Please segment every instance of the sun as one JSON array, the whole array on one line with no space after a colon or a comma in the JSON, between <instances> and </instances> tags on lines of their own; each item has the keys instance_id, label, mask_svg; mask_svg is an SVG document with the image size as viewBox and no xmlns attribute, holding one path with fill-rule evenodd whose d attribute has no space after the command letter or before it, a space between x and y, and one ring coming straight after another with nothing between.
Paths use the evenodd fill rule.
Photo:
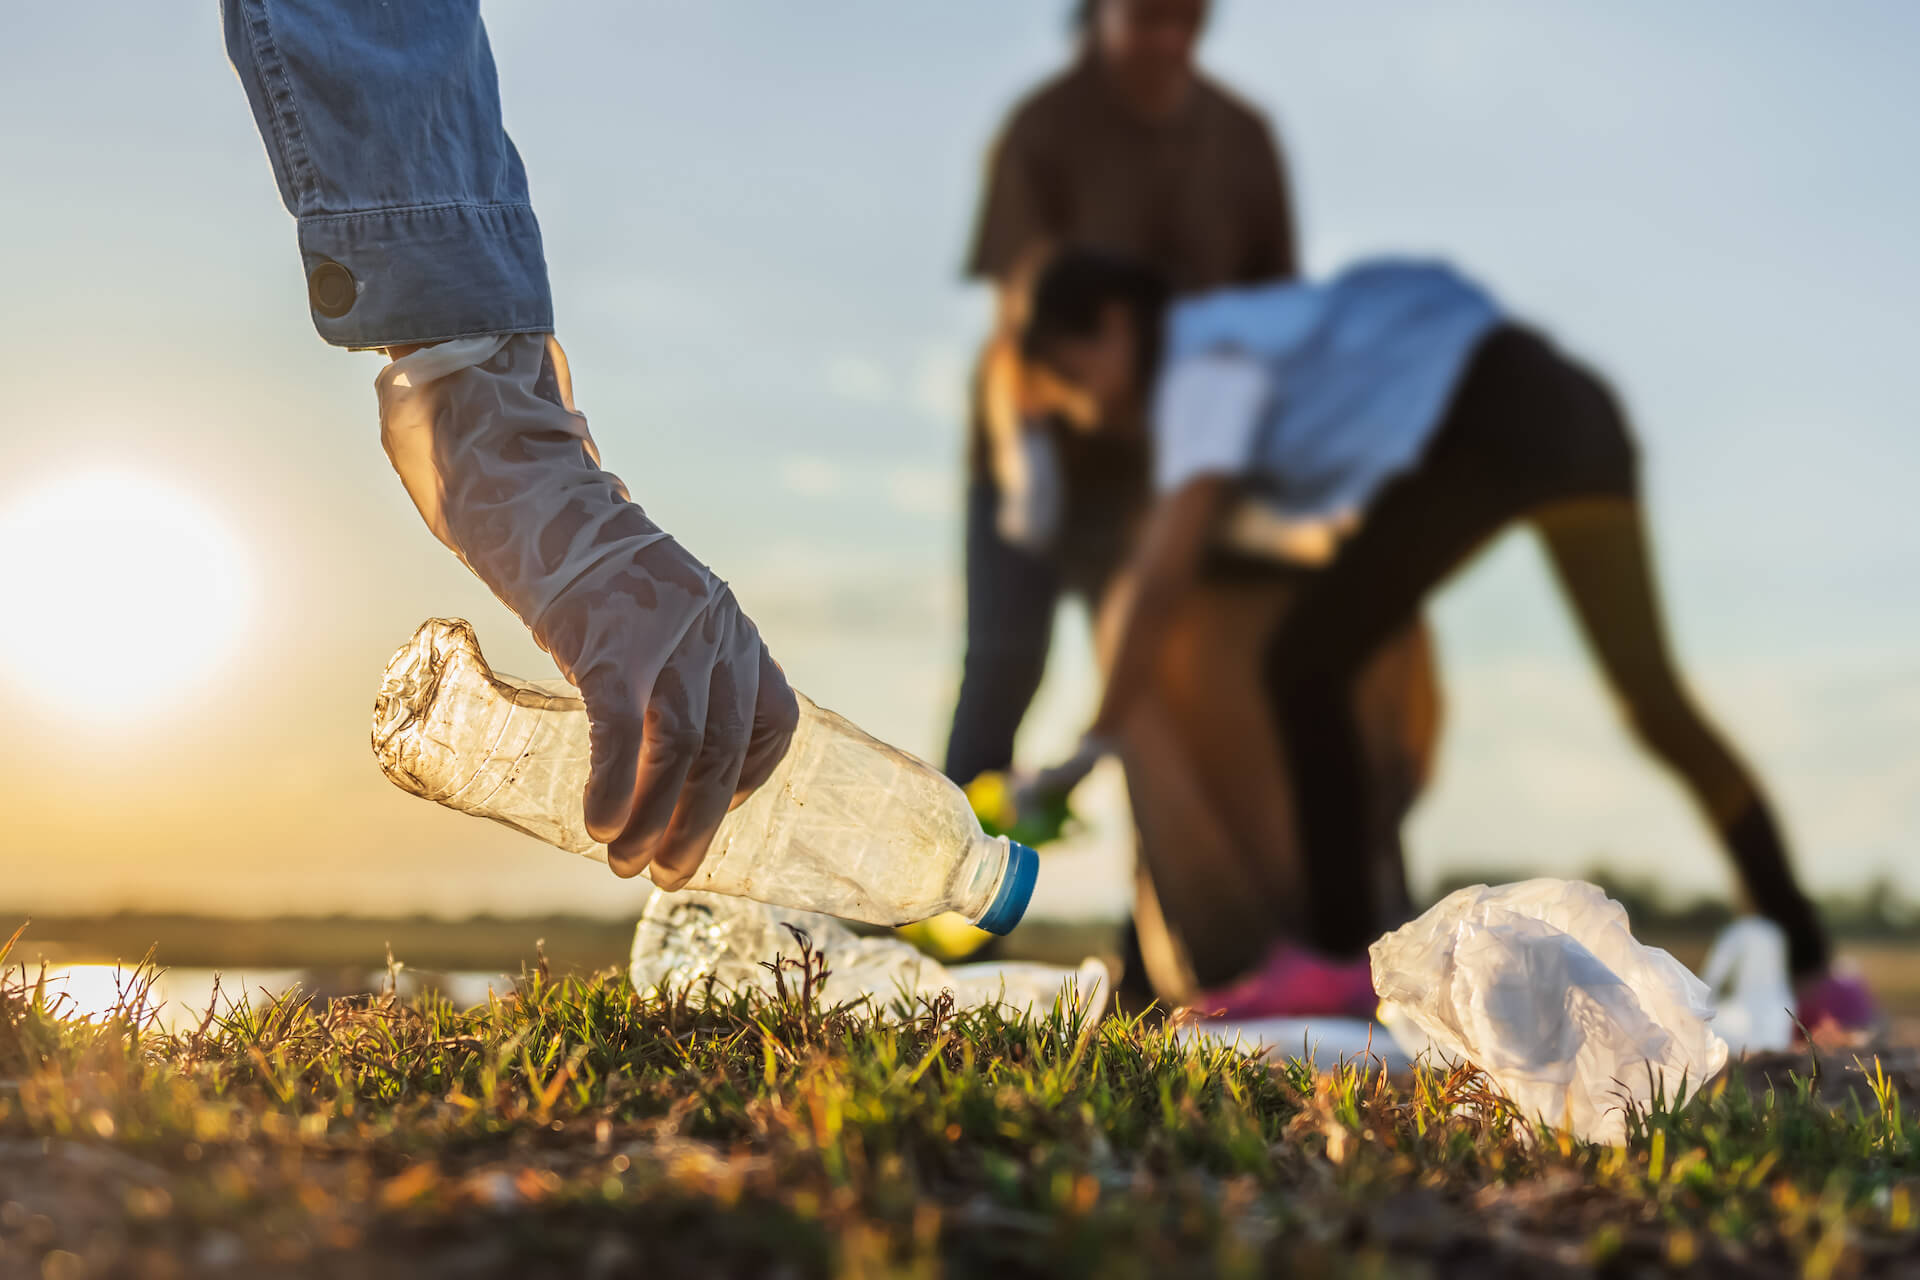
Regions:
<instances>
[{"instance_id":1,"label":"sun","mask_svg":"<svg viewBox=\"0 0 1920 1280\"><path fill-rule=\"evenodd\" d=\"M176 702L207 684L237 648L246 626L251 584L244 555L235 538L205 503L155 477L79 467L0 500L0 588L8 597L0 618L0 679L62 713L86 720L124 723Z\"/></svg>"}]
</instances>

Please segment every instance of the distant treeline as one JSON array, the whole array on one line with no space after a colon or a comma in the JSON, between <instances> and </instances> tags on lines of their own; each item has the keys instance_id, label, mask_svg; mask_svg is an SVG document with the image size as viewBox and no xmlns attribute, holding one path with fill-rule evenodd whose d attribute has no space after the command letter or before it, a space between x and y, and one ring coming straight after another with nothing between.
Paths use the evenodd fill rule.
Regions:
<instances>
[{"instance_id":1,"label":"distant treeline","mask_svg":"<svg viewBox=\"0 0 1920 1280\"><path fill-rule=\"evenodd\" d=\"M1603 869L1591 869L1581 877L1597 885L1626 908L1635 932L1708 937L1745 910L1727 896L1701 896L1681 901L1652 877L1624 877ZM1906 939L1920 936L1920 902L1904 894L1889 878L1878 878L1861 890L1820 896L1816 899L1822 916L1836 936L1855 939ZM1439 884L1435 900L1458 888L1480 883L1499 884L1529 878L1530 873L1508 869L1490 869L1448 876Z\"/></svg>"},{"instance_id":2,"label":"distant treeline","mask_svg":"<svg viewBox=\"0 0 1920 1280\"><path fill-rule=\"evenodd\" d=\"M388 952L415 971L513 973L544 956L556 971L594 971L627 964L634 920L565 915L520 918L484 916L453 920L430 917L293 916L236 918L180 913L121 912L97 915L39 915L0 907L0 944L24 921L29 925L7 964L51 962L136 962L148 957L169 968L359 970L381 967ZM1111 950L1115 929L1112 923L1062 923L1034 919L1021 927L1007 957L1069 963Z\"/></svg>"},{"instance_id":3,"label":"distant treeline","mask_svg":"<svg viewBox=\"0 0 1920 1280\"><path fill-rule=\"evenodd\" d=\"M456 921L431 917L298 916L234 918L181 913L124 912L94 915L33 916L26 910L0 908L0 943L31 915L30 927L8 962L139 960L151 953L158 963L171 967L341 969L379 967L391 946L393 955L416 970L512 972L544 955L557 970L595 970L626 963L633 921L565 915L520 918L481 916ZM1626 907L1636 934L1668 940L1709 938L1737 914L1725 896L1678 901L1651 878L1625 878L1600 869L1585 875ZM1857 892L1824 896L1819 903L1836 936L1857 941L1920 939L1920 904L1883 879ZM1000 957L1073 964L1088 954L1109 954L1117 948L1116 922L1073 922L1033 919L1008 939ZM1434 898L1471 883L1495 884L1528 878L1525 871L1498 868L1447 877Z\"/></svg>"}]
</instances>

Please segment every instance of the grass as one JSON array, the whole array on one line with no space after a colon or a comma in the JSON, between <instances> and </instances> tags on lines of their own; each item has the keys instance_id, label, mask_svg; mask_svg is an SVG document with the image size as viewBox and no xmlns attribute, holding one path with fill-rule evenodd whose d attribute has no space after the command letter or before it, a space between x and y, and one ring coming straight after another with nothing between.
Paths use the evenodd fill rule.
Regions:
<instances>
[{"instance_id":1,"label":"grass","mask_svg":"<svg viewBox=\"0 0 1920 1280\"><path fill-rule=\"evenodd\" d=\"M632 1275L1525 1275L1662 1270L1839 1276L1915 1269L1920 1126L1904 1081L1870 1060L1859 1070L1803 1060L1731 1074L1688 1102L1633 1115L1624 1148L1591 1147L1528 1125L1467 1069L1426 1068L1395 1079L1353 1064L1327 1074L1180 1043L1139 1019L1087 1024L1068 1010L1028 1021L928 1004L887 1020L864 1007L820 1008L817 964L790 965L773 998L686 991L640 995L620 976L560 977L532 967L510 995L462 1011L437 998L232 999L188 1033L165 1035L141 1018L138 989L106 1016L78 1017L21 965L0 978L0 1276L274 1275L591 1277Z\"/></svg>"}]
</instances>

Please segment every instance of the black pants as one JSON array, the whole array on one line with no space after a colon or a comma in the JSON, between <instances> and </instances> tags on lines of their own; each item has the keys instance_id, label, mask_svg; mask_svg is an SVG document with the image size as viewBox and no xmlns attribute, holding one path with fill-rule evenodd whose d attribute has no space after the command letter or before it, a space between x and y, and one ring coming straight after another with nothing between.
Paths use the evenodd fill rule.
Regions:
<instances>
[{"instance_id":1,"label":"black pants","mask_svg":"<svg viewBox=\"0 0 1920 1280\"><path fill-rule=\"evenodd\" d=\"M1003 539L996 522L1000 494L982 461L977 460L968 488L965 527L966 633L961 684L946 751L945 774L963 785L985 772L1011 768L1016 734L1043 678L1057 605L1064 594L1080 595L1095 614L1125 554L1133 514L1143 506L1144 464L1129 453L1135 447L1067 437L1061 443L1068 485L1063 544L1052 557L1037 554ZM1152 1000L1135 924L1129 915L1119 939L1122 973L1116 994L1134 1008Z\"/></svg>"},{"instance_id":2,"label":"black pants","mask_svg":"<svg viewBox=\"0 0 1920 1280\"><path fill-rule=\"evenodd\" d=\"M963 785L982 773L1010 768L1015 736L1044 676L1056 606L1061 593L1060 574L1050 561L1002 539L994 522L1000 495L990 479L976 478L969 485L965 523L966 642L960 691L947 746L945 773Z\"/></svg>"},{"instance_id":3,"label":"black pants","mask_svg":"<svg viewBox=\"0 0 1920 1280\"><path fill-rule=\"evenodd\" d=\"M1695 707L1672 661L1658 607L1640 501L1635 451L1622 415L1605 385L1529 331L1508 327L1491 334L1476 354L1420 466L1383 489L1359 531L1305 591L1269 646L1267 676L1289 757L1321 946L1337 953L1357 952L1373 939L1370 905L1377 900L1368 782L1351 692L1359 670L1384 639L1415 616L1429 593L1506 527L1523 519L1535 527L1586 639L1641 741L1687 784L1731 855L1755 906L1785 929L1795 974L1818 970L1828 961L1829 941L1793 876L1778 828L1752 776Z\"/></svg>"},{"instance_id":4,"label":"black pants","mask_svg":"<svg viewBox=\"0 0 1920 1280\"><path fill-rule=\"evenodd\" d=\"M1000 493L982 459L976 463L968 488L965 535L966 645L961 688L947 749L946 774L963 784L984 771L1006 769L1011 764L1015 734L1042 680L1056 606L1063 594L1079 597L1096 617L1107 591L1130 551L1137 524L1147 505L1145 442L1056 428L1052 433L1063 479L1063 516L1055 547L1041 555L1002 539L996 521Z\"/></svg>"}]
</instances>

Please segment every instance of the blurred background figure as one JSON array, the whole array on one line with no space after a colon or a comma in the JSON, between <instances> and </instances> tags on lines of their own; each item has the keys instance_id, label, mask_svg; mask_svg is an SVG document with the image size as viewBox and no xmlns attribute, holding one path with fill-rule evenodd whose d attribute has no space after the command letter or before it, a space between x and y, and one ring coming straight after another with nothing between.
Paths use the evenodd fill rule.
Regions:
<instances>
[{"instance_id":1,"label":"blurred background figure","mask_svg":"<svg viewBox=\"0 0 1920 1280\"><path fill-rule=\"evenodd\" d=\"M1751 902L1784 933L1802 1023L1864 1030L1875 1018L1864 984L1830 971L1831 941L1796 878L1773 809L1754 776L1697 708L1671 655L1655 585L1634 440L1609 386L1531 329L1508 319L1485 291L1442 265L1399 261L1364 262L1323 284L1280 282L1170 303L1164 282L1138 261L1070 247L1039 272L1019 348L1081 400L1076 417L1086 429L1152 434L1155 501L1139 540L1101 705L1067 780L1130 722L1160 658L1170 615L1202 574L1223 517L1249 493L1263 495L1321 566L1264 644L1264 684L1286 748L1286 773L1298 811L1310 942L1352 974L1283 942L1262 971L1229 991L1208 994L1200 1012L1245 1017L1373 1012L1365 949L1380 933L1370 765L1354 712L1360 673L1377 646L1403 629L1430 594L1506 527L1531 524L1595 659L1642 744L1686 786L1734 864Z\"/></svg>"},{"instance_id":2,"label":"blurred background figure","mask_svg":"<svg viewBox=\"0 0 1920 1280\"><path fill-rule=\"evenodd\" d=\"M1079 46L1075 62L1016 106L993 147L966 270L998 290L1000 330L990 338L977 370L969 444L967 523L967 646L962 685L947 750L947 770L958 782L1012 764L1014 737L1043 675L1056 601L1065 587L1097 605L1124 550L1126 524L1142 493L1135 483L1141 441L1069 436L1024 410L1015 362L1005 340L1021 266L1049 245L1069 240L1140 256L1185 291L1294 275L1296 268L1293 221L1283 163L1270 131L1258 113L1198 73L1192 60L1208 7L1204 0L1084 0L1072 15Z\"/></svg>"},{"instance_id":3,"label":"blurred background figure","mask_svg":"<svg viewBox=\"0 0 1920 1280\"><path fill-rule=\"evenodd\" d=\"M1196 70L1195 50L1208 16L1206 0L1084 0L1071 14L1078 47L1075 62L1016 106L993 147L967 270L999 291L998 325L977 366L970 433L965 539L967 622L963 678L947 748L946 770L959 783L1011 766L1016 733L1043 677L1056 606L1063 593L1078 596L1097 617L1128 551L1146 501L1146 437L1139 432L1066 430L1047 404L1047 388L1023 380L1008 335L1018 324L1019 277L1047 246L1072 241L1146 260L1181 294L1296 275L1295 222L1283 156L1263 115ZM1143 968L1160 996L1179 999L1199 983L1219 983L1256 962L1304 897L1276 867L1291 865L1292 828L1283 797L1244 784L1273 777L1276 748L1257 693L1254 642L1285 602L1287 569L1261 554L1191 601L1180 623L1182 661L1170 661L1123 756L1142 845L1135 914L1143 933L1124 942L1130 993L1143 994ZM1426 771L1436 728L1436 700L1425 632L1416 623L1381 652L1380 674L1365 681L1369 732L1394 814L1381 827L1391 833ZM1403 887L1394 835L1385 882Z\"/></svg>"}]
</instances>

